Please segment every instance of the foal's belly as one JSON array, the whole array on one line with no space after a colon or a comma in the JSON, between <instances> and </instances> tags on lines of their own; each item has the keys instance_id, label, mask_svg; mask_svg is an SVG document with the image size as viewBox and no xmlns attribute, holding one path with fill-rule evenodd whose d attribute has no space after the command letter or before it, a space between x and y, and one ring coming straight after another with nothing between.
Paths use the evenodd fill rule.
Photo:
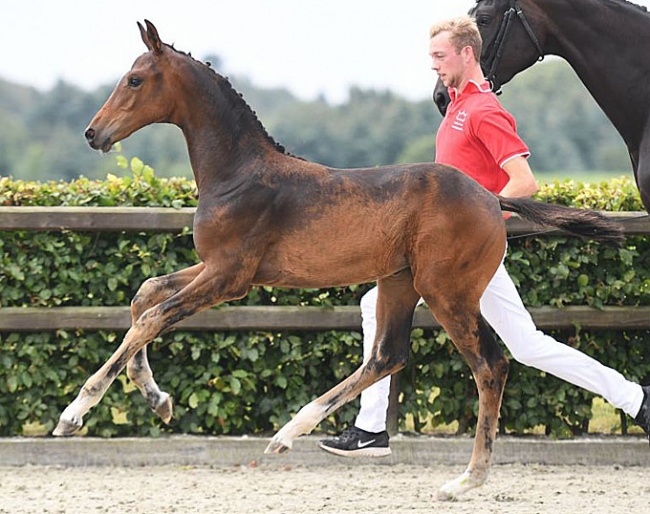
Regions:
<instances>
[{"instance_id":1,"label":"foal's belly","mask_svg":"<svg viewBox=\"0 0 650 514\"><path fill-rule=\"evenodd\" d=\"M408 262L403 252L386 252L387 248L367 247L357 251L353 248L341 248L335 241L330 244L317 247L305 245L291 251L286 247L268 252L260 263L253 282L257 285L270 285L282 287L307 288L317 288L341 286L371 282L394 273L408 267Z\"/></svg>"}]
</instances>

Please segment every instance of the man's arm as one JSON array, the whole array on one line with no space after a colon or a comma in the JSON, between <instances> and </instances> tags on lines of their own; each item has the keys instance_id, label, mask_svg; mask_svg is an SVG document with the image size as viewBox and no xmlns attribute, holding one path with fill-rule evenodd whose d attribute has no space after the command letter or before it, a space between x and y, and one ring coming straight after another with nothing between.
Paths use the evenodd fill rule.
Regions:
<instances>
[{"instance_id":1,"label":"man's arm","mask_svg":"<svg viewBox=\"0 0 650 514\"><path fill-rule=\"evenodd\" d=\"M505 197L530 197L539 190L534 176L526 158L522 156L517 156L504 163L503 168L505 172L509 175L510 179L499 195Z\"/></svg>"}]
</instances>

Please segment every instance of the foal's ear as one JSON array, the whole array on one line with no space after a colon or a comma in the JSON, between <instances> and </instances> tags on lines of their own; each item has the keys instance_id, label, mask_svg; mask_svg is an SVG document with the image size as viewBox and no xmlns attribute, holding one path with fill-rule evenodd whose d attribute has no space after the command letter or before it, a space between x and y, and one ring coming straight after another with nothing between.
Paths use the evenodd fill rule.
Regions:
<instances>
[{"instance_id":1,"label":"foal's ear","mask_svg":"<svg viewBox=\"0 0 650 514\"><path fill-rule=\"evenodd\" d=\"M142 39L144 43L149 50L155 54L162 54L162 46L163 44L159 37L158 32L156 28L149 20L145 20L146 30L139 22L137 23L141 34Z\"/></svg>"}]
</instances>

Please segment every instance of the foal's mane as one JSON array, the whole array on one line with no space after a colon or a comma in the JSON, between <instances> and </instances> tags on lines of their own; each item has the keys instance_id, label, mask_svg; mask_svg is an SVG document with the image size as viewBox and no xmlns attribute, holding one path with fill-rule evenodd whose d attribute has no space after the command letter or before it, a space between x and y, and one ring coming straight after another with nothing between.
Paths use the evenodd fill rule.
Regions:
<instances>
[{"instance_id":1,"label":"foal's mane","mask_svg":"<svg viewBox=\"0 0 650 514\"><path fill-rule=\"evenodd\" d=\"M256 113L245 100L242 93L238 92L234 87L228 78L216 72L211 66L209 62L205 63L194 58L191 53L187 53L177 49L172 45L166 45L176 53L187 57L207 71L211 73L216 82L217 86L227 99L233 108L237 109L245 114L256 128L260 130L264 137L273 147L277 151L285 155L302 159L287 152L284 146L277 142L268 132L258 117Z\"/></svg>"}]
</instances>

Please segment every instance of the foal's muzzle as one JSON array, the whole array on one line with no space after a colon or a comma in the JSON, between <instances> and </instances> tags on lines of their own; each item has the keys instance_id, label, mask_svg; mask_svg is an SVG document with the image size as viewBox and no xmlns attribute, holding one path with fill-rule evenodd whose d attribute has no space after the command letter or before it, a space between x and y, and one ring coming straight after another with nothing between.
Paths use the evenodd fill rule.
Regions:
<instances>
[{"instance_id":1,"label":"foal's muzzle","mask_svg":"<svg viewBox=\"0 0 650 514\"><path fill-rule=\"evenodd\" d=\"M88 128L85 132L84 134L87 141L92 147L94 142L95 136L96 134L94 129L90 128Z\"/></svg>"},{"instance_id":2,"label":"foal's muzzle","mask_svg":"<svg viewBox=\"0 0 650 514\"><path fill-rule=\"evenodd\" d=\"M105 153L109 151L112 145L110 138L106 138L103 142L97 141L97 135L96 130L90 127L85 131L84 135L90 147L96 150L100 150Z\"/></svg>"}]
</instances>

